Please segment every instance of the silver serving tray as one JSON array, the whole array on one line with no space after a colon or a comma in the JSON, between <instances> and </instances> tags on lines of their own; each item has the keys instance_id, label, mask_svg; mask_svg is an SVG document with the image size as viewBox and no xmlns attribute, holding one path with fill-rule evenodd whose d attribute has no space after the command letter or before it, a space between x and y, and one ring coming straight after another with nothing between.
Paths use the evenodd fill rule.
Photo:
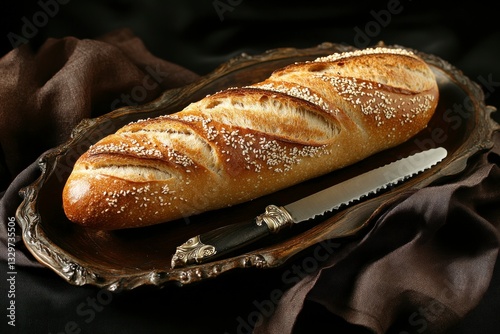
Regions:
<instances>
[{"instance_id":1,"label":"silver serving tray","mask_svg":"<svg viewBox=\"0 0 500 334\"><path fill-rule=\"evenodd\" d=\"M170 282L181 285L215 278L229 271L252 268L271 268L281 266L293 257L306 256L314 244L336 237L352 235L359 232L398 195L408 190L422 188L442 178L463 171L469 157L478 152L493 147L492 134L499 128L490 117L495 108L485 105L483 91L459 70L439 57L412 50L421 56L431 67L436 75L440 91L440 101L436 112L427 129L402 145L375 155L359 163L321 177L300 184L290 189L229 208L205 213L197 216L146 228L109 232L86 229L69 222L62 209L62 189L76 159L93 143L131 121L180 111L188 104L227 87L246 85L263 80L274 70L294 62L309 60L336 52L351 51L353 47L329 43L324 43L316 47L305 49L276 49L257 56L242 55L229 61L198 81L182 88L166 91L155 101L141 106L122 108L98 118L83 120L75 129L70 140L46 153L39 161L41 175L34 183L21 191L24 199L17 211L17 219L22 227L22 237L27 247L39 262L49 267L71 284L80 285L89 284L113 290L127 290L143 285L160 286ZM342 210L326 219L293 231L256 249L251 249L242 254L205 264L176 269L170 269L170 261L176 247L193 236L220 226L249 219L261 213L267 204L284 204L387 162L430 146L444 146L450 154L441 164L382 194ZM454 111L454 105L463 106L464 113Z\"/></svg>"}]
</instances>

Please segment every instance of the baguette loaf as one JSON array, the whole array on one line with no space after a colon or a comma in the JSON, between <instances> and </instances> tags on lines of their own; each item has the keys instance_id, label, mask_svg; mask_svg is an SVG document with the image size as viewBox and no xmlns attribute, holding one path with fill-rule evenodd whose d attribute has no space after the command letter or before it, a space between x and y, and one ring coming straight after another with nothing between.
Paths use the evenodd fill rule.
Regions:
<instances>
[{"instance_id":1,"label":"baguette loaf","mask_svg":"<svg viewBox=\"0 0 500 334\"><path fill-rule=\"evenodd\" d=\"M144 226L161 223L247 201L357 162L373 154L405 142L424 128L434 113L438 100L438 87L433 73L424 61L406 49L380 47L330 55L308 62L293 64L276 71L265 81L248 86L228 89L206 97L177 113L131 123L99 141L78 159L63 191L63 204L66 215L73 222L94 228L109 230Z\"/></svg>"}]
</instances>

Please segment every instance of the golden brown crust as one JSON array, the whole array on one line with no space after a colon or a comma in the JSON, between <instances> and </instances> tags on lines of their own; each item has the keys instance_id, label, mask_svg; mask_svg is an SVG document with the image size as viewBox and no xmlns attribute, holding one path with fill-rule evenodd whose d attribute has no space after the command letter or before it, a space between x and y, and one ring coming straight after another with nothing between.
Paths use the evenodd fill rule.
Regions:
<instances>
[{"instance_id":1,"label":"golden brown crust","mask_svg":"<svg viewBox=\"0 0 500 334\"><path fill-rule=\"evenodd\" d=\"M424 128L432 116L438 101L438 88L432 72L424 62L412 53L401 49L376 48L323 57L311 62L293 64L275 72L266 80L247 87L231 88L204 98L175 114L131 123L92 146L76 163L63 191L63 204L66 215L73 222L98 229L117 229L151 225L247 201L359 161L375 153L406 141Z\"/></svg>"}]
</instances>

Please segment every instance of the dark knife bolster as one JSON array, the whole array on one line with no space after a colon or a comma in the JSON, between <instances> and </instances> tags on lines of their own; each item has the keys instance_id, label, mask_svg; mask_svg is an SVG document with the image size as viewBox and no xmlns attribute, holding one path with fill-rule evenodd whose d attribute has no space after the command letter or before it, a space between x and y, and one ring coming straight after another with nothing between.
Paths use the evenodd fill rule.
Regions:
<instances>
[{"instance_id":1,"label":"dark knife bolster","mask_svg":"<svg viewBox=\"0 0 500 334\"><path fill-rule=\"evenodd\" d=\"M173 255L171 264L173 268L180 267L191 264L206 262L227 254L253 243L267 236L272 233L277 233L284 227L292 225L293 221L288 213L282 208L270 205L266 208L266 212L249 222L234 224L222 227L194 237L190 239L182 245L177 248L175 254Z\"/></svg>"}]
</instances>

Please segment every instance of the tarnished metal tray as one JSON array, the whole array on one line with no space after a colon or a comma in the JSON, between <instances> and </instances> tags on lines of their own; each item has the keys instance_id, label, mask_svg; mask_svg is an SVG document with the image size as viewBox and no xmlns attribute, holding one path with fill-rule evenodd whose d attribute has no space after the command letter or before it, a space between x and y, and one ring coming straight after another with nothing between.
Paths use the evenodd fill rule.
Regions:
<instances>
[{"instance_id":1,"label":"tarnished metal tray","mask_svg":"<svg viewBox=\"0 0 500 334\"><path fill-rule=\"evenodd\" d=\"M130 289L143 285L161 285L171 282L186 284L214 278L235 269L257 268L269 268L281 266L293 257L305 254L316 244L336 236L352 235L365 226L371 216L377 213L396 196L408 190L422 188L443 177L458 173L464 169L470 156L493 145L492 134L498 127L490 117L495 108L485 105L483 92L478 85L465 76L461 71L439 57L412 50L421 56L432 68L436 75L440 91L440 98L437 110L427 129L402 145L375 155L359 163L268 196L241 205L151 227L110 232L91 230L69 223L62 209L62 189L76 159L93 143L131 121L180 111L186 105L207 95L228 87L250 84L264 79L274 70L294 62L309 60L332 53L354 50L350 46L324 43L316 47L305 49L276 49L257 56L242 55L231 60L197 82L182 88L167 91L155 101L141 106L122 108L98 118L85 120L74 130L71 140L45 154L39 161L41 176L31 185L22 190L24 199L17 211L17 220L21 223L25 245L41 263L51 268L69 283L76 285L89 284L113 290ZM261 213L267 204L282 205L358 174L414 152L437 146L443 146L449 151L448 157L437 166L388 191L342 210L321 221L303 225L255 249L249 249L244 253L210 263L177 269L170 269L170 262L176 247L195 235L223 225L247 220Z\"/></svg>"}]
</instances>

